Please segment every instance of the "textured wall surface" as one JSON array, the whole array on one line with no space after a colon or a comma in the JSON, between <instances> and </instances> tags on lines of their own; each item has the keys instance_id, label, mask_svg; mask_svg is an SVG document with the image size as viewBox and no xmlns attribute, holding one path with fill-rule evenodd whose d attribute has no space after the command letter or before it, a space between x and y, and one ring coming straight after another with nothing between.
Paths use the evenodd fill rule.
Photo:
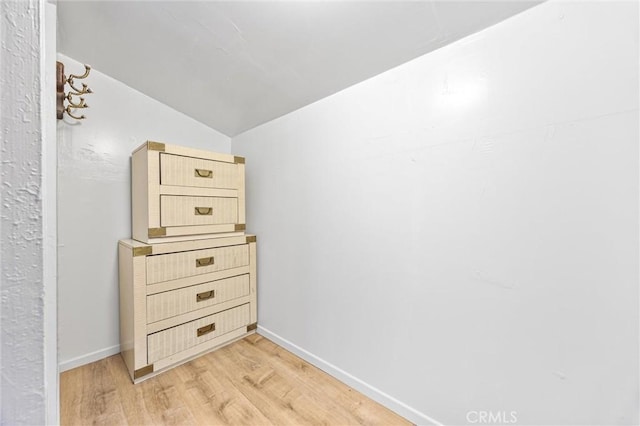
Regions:
<instances>
[{"instance_id":1,"label":"textured wall surface","mask_svg":"<svg viewBox=\"0 0 640 426\"><path fill-rule=\"evenodd\" d=\"M95 93L85 97L90 108L84 111L87 120L76 121L67 117L58 123L58 319L60 368L64 370L119 352L119 321L117 243L119 239L131 237L130 154L147 139L226 153L230 152L230 138L93 69L86 82ZM71 58L59 54L67 73L82 73L83 65Z\"/></svg>"},{"instance_id":2,"label":"textured wall surface","mask_svg":"<svg viewBox=\"0 0 640 426\"><path fill-rule=\"evenodd\" d=\"M488 29L232 139L232 152L247 156L248 230L259 235L259 330L422 424L432 418L451 425L486 423L514 423L534 425L567 424L638 424L638 315L639 87L638 2L584 2L547 2Z\"/></svg>"},{"instance_id":3,"label":"textured wall surface","mask_svg":"<svg viewBox=\"0 0 640 426\"><path fill-rule=\"evenodd\" d=\"M47 394L57 388L57 375L53 383L47 383L45 367L45 285L43 268L44 256L42 185L43 170L42 151L43 138L42 97L43 78L41 74L43 47L40 42L43 24L44 2L32 1L0 2L0 83L1 103L0 126L2 137L0 172L0 255L1 265L0 280L0 387L1 391L0 424L43 424L51 419L47 413Z\"/></svg>"}]
</instances>

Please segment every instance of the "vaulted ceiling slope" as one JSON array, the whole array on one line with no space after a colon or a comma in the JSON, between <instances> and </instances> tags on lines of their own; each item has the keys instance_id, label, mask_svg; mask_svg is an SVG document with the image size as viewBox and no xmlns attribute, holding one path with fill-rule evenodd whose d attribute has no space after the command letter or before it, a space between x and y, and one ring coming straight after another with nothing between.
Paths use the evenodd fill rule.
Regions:
<instances>
[{"instance_id":1,"label":"vaulted ceiling slope","mask_svg":"<svg viewBox=\"0 0 640 426\"><path fill-rule=\"evenodd\" d=\"M259 1L214 2L210 1L70 1L58 0L58 51L93 67L229 136L235 135L321 99L354 84L492 25L539 3L540 1Z\"/></svg>"}]
</instances>

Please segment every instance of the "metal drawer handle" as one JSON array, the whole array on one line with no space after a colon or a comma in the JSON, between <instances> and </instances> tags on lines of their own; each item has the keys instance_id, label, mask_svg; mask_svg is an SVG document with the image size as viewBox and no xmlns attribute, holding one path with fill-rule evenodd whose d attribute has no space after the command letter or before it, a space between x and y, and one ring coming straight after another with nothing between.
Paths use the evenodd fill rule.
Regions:
<instances>
[{"instance_id":1,"label":"metal drawer handle","mask_svg":"<svg viewBox=\"0 0 640 426\"><path fill-rule=\"evenodd\" d=\"M195 207L195 215L212 215L213 209L210 207Z\"/></svg>"},{"instance_id":2,"label":"metal drawer handle","mask_svg":"<svg viewBox=\"0 0 640 426\"><path fill-rule=\"evenodd\" d=\"M212 170L200 169L195 169L195 177L210 178L214 177L213 176L213 172Z\"/></svg>"},{"instance_id":3,"label":"metal drawer handle","mask_svg":"<svg viewBox=\"0 0 640 426\"><path fill-rule=\"evenodd\" d=\"M198 328L197 331L197 337L199 337L201 336L212 332L215 331L215 323L214 323Z\"/></svg>"},{"instance_id":4,"label":"metal drawer handle","mask_svg":"<svg viewBox=\"0 0 640 426\"><path fill-rule=\"evenodd\" d=\"M214 263L214 258L212 255L211 257L196 259L196 267L200 267L213 265Z\"/></svg>"},{"instance_id":5,"label":"metal drawer handle","mask_svg":"<svg viewBox=\"0 0 640 426\"><path fill-rule=\"evenodd\" d=\"M197 302L204 301L215 297L215 290L210 290L210 291L199 293L197 295Z\"/></svg>"}]
</instances>

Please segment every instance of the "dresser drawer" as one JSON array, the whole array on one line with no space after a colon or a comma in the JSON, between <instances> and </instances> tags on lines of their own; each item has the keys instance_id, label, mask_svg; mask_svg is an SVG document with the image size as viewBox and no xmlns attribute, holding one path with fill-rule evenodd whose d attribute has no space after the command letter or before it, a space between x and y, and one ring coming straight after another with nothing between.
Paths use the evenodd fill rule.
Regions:
<instances>
[{"instance_id":1,"label":"dresser drawer","mask_svg":"<svg viewBox=\"0 0 640 426\"><path fill-rule=\"evenodd\" d=\"M147 243L159 243L211 238L217 236L243 235L245 228L245 171L244 158L230 155L155 142L147 142L132 153L132 231L134 239Z\"/></svg>"},{"instance_id":2,"label":"dresser drawer","mask_svg":"<svg viewBox=\"0 0 640 426\"><path fill-rule=\"evenodd\" d=\"M205 342L221 335L246 326L250 324L250 311L249 304L245 304L234 308L165 330L152 334L148 336L148 362L152 363Z\"/></svg>"},{"instance_id":3,"label":"dresser drawer","mask_svg":"<svg viewBox=\"0 0 640 426\"><path fill-rule=\"evenodd\" d=\"M249 264L249 247L247 244L200 250L187 251L175 253L152 256L146 257L147 277L147 283L151 284L183 278L191 276L205 274L222 270L245 266Z\"/></svg>"},{"instance_id":4,"label":"dresser drawer","mask_svg":"<svg viewBox=\"0 0 640 426\"><path fill-rule=\"evenodd\" d=\"M147 322L151 323L179 315L205 308L242 297L250 295L250 279L249 274L242 275L170 291L163 292L158 294L151 295L147 297Z\"/></svg>"},{"instance_id":5,"label":"dresser drawer","mask_svg":"<svg viewBox=\"0 0 640 426\"><path fill-rule=\"evenodd\" d=\"M207 159L160 153L160 185L167 185L185 186L196 187L236 189L238 186L238 176L236 164L232 164L219 161L207 160Z\"/></svg>"},{"instance_id":6,"label":"dresser drawer","mask_svg":"<svg viewBox=\"0 0 640 426\"><path fill-rule=\"evenodd\" d=\"M256 237L252 235L242 235L201 240L170 242L159 244L146 244L133 240L121 240L118 244L120 300L120 342L123 358L133 382L138 382L195 356L235 340L254 331L257 326L257 288Z\"/></svg>"},{"instance_id":7,"label":"dresser drawer","mask_svg":"<svg viewBox=\"0 0 640 426\"><path fill-rule=\"evenodd\" d=\"M161 226L166 227L172 226L230 224L237 223L238 217L238 203L236 198L206 197L178 196L167 196L160 196L161 222Z\"/></svg>"}]
</instances>

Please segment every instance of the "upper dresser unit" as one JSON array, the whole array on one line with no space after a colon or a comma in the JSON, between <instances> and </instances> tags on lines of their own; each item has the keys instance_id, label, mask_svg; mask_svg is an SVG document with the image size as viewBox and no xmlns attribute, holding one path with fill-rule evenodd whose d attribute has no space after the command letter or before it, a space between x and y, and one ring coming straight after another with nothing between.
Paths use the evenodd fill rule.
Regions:
<instances>
[{"instance_id":1,"label":"upper dresser unit","mask_svg":"<svg viewBox=\"0 0 640 426\"><path fill-rule=\"evenodd\" d=\"M156 142L148 141L132 153L132 218L133 238L141 242L150 243L189 240L219 236L243 235L245 228L245 171L244 158L231 155L211 152Z\"/></svg>"}]
</instances>

